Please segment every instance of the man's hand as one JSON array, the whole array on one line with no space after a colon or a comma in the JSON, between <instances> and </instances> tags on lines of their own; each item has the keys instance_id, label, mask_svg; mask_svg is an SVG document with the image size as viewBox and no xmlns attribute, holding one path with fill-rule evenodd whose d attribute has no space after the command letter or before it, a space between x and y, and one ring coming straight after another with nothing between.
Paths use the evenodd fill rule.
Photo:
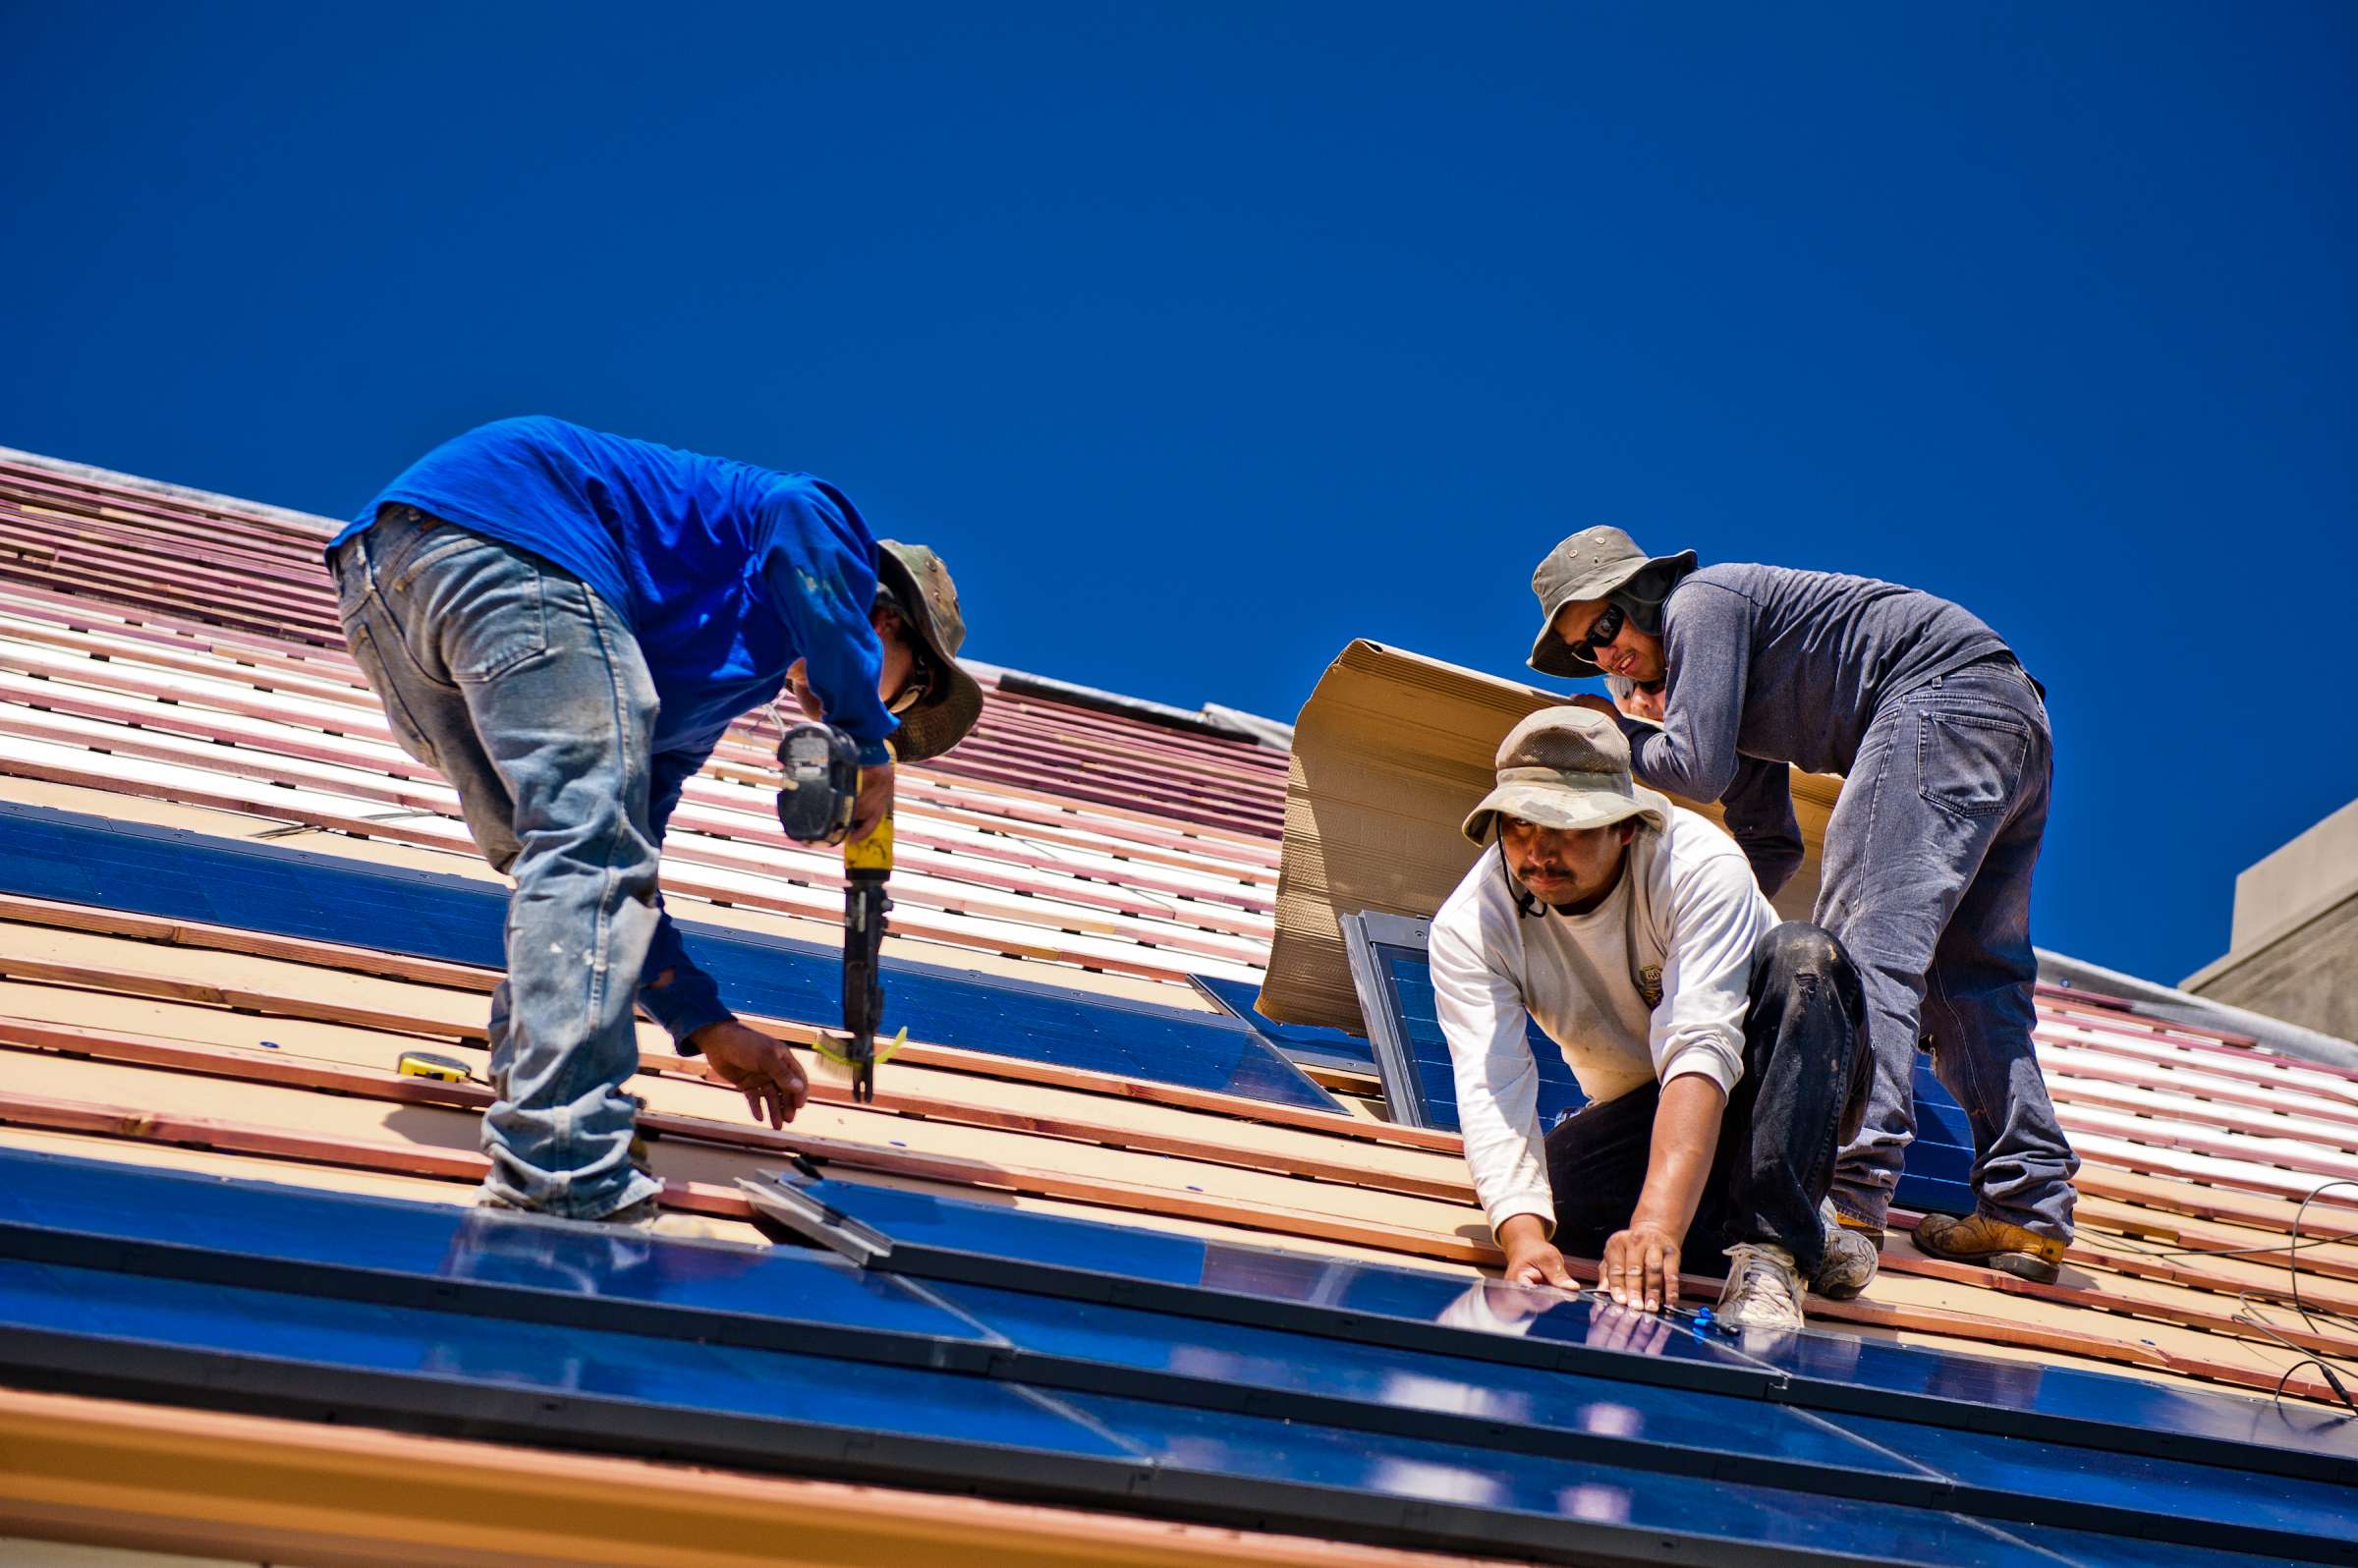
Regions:
<instances>
[{"instance_id":1,"label":"man's hand","mask_svg":"<svg viewBox=\"0 0 2358 1568\"><path fill-rule=\"evenodd\" d=\"M756 1120L767 1120L774 1130L791 1120L809 1099L809 1085L804 1069L785 1045L731 1018L707 1025L690 1035L689 1043L701 1049L713 1072L743 1092Z\"/></svg>"},{"instance_id":2,"label":"man's hand","mask_svg":"<svg viewBox=\"0 0 2358 1568\"><path fill-rule=\"evenodd\" d=\"M1525 1213L1509 1217L1499 1228L1499 1242L1506 1255L1504 1277L1509 1283L1528 1286L1545 1284L1569 1290L1578 1290L1559 1250L1548 1241L1544 1223L1537 1214Z\"/></svg>"},{"instance_id":3,"label":"man's hand","mask_svg":"<svg viewBox=\"0 0 2358 1568\"><path fill-rule=\"evenodd\" d=\"M1613 702L1602 697L1584 693L1567 698L1568 704L1585 708L1617 720L1621 713Z\"/></svg>"},{"instance_id":4,"label":"man's hand","mask_svg":"<svg viewBox=\"0 0 2358 1568\"><path fill-rule=\"evenodd\" d=\"M1630 1227L1612 1235L1604 1245L1600 1279L1615 1304L1651 1314L1677 1303L1681 1238L1657 1223L1634 1218Z\"/></svg>"},{"instance_id":5,"label":"man's hand","mask_svg":"<svg viewBox=\"0 0 2358 1568\"><path fill-rule=\"evenodd\" d=\"M895 766L889 761L881 765L861 767L853 821L849 830L849 840L856 842L869 836L892 810L895 791Z\"/></svg>"}]
</instances>

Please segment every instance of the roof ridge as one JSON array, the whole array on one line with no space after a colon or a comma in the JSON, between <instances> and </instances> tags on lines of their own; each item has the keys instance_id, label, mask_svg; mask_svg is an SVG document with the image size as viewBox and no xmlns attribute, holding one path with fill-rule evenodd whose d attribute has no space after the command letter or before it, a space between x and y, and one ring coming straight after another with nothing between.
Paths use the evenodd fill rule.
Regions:
<instances>
[{"instance_id":1,"label":"roof ridge","mask_svg":"<svg viewBox=\"0 0 2358 1568\"><path fill-rule=\"evenodd\" d=\"M100 482L129 490L253 515L258 518L333 534L343 527L344 521L228 494L170 482L0 445L0 463L16 463L71 478Z\"/></svg>"}]
</instances>

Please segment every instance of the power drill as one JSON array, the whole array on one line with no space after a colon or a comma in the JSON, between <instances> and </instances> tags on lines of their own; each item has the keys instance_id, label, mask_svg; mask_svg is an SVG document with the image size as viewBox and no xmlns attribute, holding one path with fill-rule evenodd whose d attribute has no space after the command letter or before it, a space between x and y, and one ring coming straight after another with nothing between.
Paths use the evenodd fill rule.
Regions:
<instances>
[{"instance_id":1,"label":"power drill","mask_svg":"<svg viewBox=\"0 0 2358 1568\"><path fill-rule=\"evenodd\" d=\"M776 803L783 831L800 842L843 844L846 878L842 1001L843 1028L849 1037L840 1055L821 1042L818 1049L850 1068L854 1102L872 1103L874 1066L899 1046L898 1038L879 1056L874 1044L882 1008L880 949L891 902L885 890L893 866L892 820L889 812L866 838L847 841L856 807L860 768L857 746L846 733L822 722L803 722L785 729L777 753L784 779Z\"/></svg>"}]
</instances>

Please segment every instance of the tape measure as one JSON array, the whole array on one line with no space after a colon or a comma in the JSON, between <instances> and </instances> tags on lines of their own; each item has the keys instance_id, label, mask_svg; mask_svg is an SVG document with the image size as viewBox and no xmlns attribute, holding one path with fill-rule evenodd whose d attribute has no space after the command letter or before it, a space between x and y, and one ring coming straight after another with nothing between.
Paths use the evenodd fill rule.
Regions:
<instances>
[{"instance_id":1,"label":"tape measure","mask_svg":"<svg viewBox=\"0 0 2358 1568\"><path fill-rule=\"evenodd\" d=\"M472 1068L466 1062L450 1057L423 1052L403 1052L398 1058L397 1071L400 1076L414 1076L454 1083L465 1083L473 1078Z\"/></svg>"}]
</instances>

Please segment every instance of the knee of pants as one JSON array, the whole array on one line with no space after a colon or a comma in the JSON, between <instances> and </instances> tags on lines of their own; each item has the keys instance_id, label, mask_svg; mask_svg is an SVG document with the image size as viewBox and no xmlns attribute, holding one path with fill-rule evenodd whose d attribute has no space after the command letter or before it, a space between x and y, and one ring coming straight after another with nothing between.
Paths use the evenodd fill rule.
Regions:
<instances>
[{"instance_id":1,"label":"knee of pants","mask_svg":"<svg viewBox=\"0 0 2358 1568\"><path fill-rule=\"evenodd\" d=\"M1756 948L1754 961L1764 980L1788 981L1804 979L1832 980L1849 963L1838 941L1823 927L1803 920L1782 923L1765 933Z\"/></svg>"}]
</instances>

